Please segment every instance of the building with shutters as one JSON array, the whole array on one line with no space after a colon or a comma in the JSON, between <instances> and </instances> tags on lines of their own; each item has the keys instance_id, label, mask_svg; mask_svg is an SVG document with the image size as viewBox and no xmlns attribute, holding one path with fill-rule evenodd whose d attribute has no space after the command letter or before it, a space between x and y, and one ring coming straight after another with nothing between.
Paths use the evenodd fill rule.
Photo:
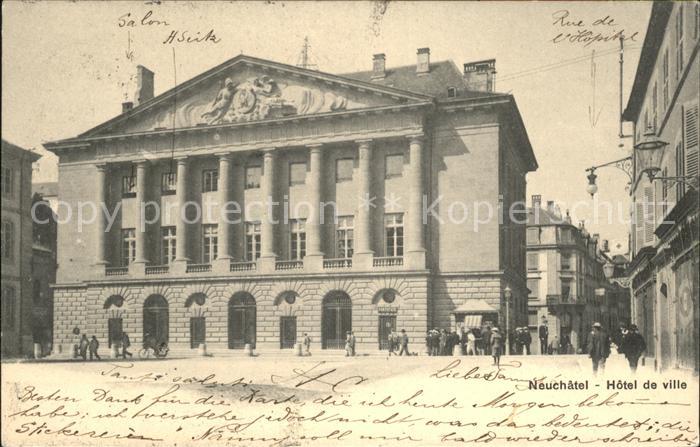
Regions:
<instances>
[{"instance_id":1,"label":"building with shutters","mask_svg":"<svg viewBox=\"0 0 700 447\"><path fill-rule=\"evenodd\" d=\"M659 173L662 177L688 176L688 182L652 180L636 170L631 188L633 204L632 235L632 257L628 271L633 294L632 317L647 341L647 354L659 369L680 368L698 371L698 297L700 293L698 286L698 171L699 154L698 103L700 80L700 64L698 57L700 30L700 4L685 2L654 2L634 84L622 119L634 122L634 145L654 140L666 143Z\"/></svg>"},{"instance_id":2,"label":"building with shutters","mask_svg":"<svg viewBox=\"0 0 700 447\"><path fill-rule=\"evenodd\" d=\"M251 345L260 350L288 349L308 333L315 349L343 349L347 330L354 332L359 352L385 349L388 331L406 329L414 352L422 352L426 331L431 327L451 328L462 322L505 325L504 289L512 289L511 325L526 325L525 223L498 218L514 203L525 203L525 175L538 167L513 96L493 92L495 60L466 64L462 71L452 61L431 62L428 48L418 49L416 65L388 68L385 54L374 55L370 71L336 75L240 55L159 95L154 95L154 72L138 67L138 89L134 103L124 103L120 115L78 136L44 145L59 156L58 269L54 297L54 352L70 350L75 327L108 345L124 330L135 345L149 337L169 344L172 349L187 354L205 342L210 352L226 353ZM63 220L68 207L91 201L108 211L89 224ZM475 220L473 205L481 202L483 215Z\"/></svg>"},{"instance_id":3,"label":"building with shutters","mask_svg":"<svg viewBox=\"0 0 700 447\"><path fill-rule=\"evenodd\" d=\"M608 242L600 239L598 234L589 234L583 225L574 226L567 212L564 216L552 200L542 207L540 195L532 195L532 205L528 210L527 239L527 284L530 292L528 302L528 325L533 342L531 346L532 354L542 354L539 338L540 326L546 326L548 335L547 345L552 344L556 337L560 344L567 339L570 345L569 353L578 352L586 346L587 336L594 322L598 322L612 335L621 323L629 323L629 293L623 288L608 281L604 274L603 266L611 261L604 252Z\"/></svg>"},{"instance_id":4,"label":"building with shutters","mask_svg":"<svg viewBox=\"0 0 700 447\"><path fill-rule=\"evenodd\" d=\"M2 318L1 338L2 342L2 357L31 356L33 352L32 298L33 294L32 271L32 254L33 228L31 215L32 201L31 187L32 163L41 158L38 154L2 140L2 171L0 177L2 189L2 229L0 237L2 270L1 292Z\"/></svg>"}]
</instances>

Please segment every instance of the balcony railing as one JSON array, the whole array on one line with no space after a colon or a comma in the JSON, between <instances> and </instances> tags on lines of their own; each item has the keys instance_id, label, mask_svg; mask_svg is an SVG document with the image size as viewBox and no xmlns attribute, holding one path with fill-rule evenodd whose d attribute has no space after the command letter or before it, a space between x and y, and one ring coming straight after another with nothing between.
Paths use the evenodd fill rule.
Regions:
<instances>
[{"instance_id":1,"label":"balcony railing","mask_svg":"<svg viewBox=\"0 0 700 447\"><path fill-rule=\"evenodd\" d=\"M277 261L275 264L275 270L292 270L303 269L303 260L292 260L290 261Z\"/></svg>"},{"instance_id":2,"label":"balcony railing","mask_svg":"<svg viewBox=\"0 0 700 447\"><path fill-rule=\"evenodd\" d=\"M335 269L352 268L352 259L348 258L336 258L334 259L325 259L323 262L323 269Z\"/></svg>"},{"instance_id":3,"label":"balcony railing","mask_svg":"<svg viewBox=\"0 0 700 447\"><path fill-rule=\"evenodd\" d=\"M186 273L198 273L211 272L212 270L212 265L207 263L205 264L188 264L186 268Z\"/></svg>"},{"instance_id":4,"label":"balcony railing","mask_svg":"<svg viewBox=\"0 0 700 447\"><path fill-rule=\"evenodd\" d=\"M375 257L373 260L373 267L384 267L403 266L403 257Z\"/></svg>"},{"instance_id":5,"label":"balcony railing","mask_svg":"<svg viewBox=\"0 0 700 447\"><path fill-rule=\"evenodd\" d=\"M145 273L146 275L150 275L165 274L169 272L169 265L158 265L156 266L147 266L145 269Z\"/></svg>"},{"instance_id":6,"label":"balcony railing","mask_svg":"<svg viewBox=\"0 0 700 447\"><path fill-rule=\"evenodd\" d=\"M252 271L256 270L256 261L242 261L244 262L236 261L232 261L230 264L230 272Z\"/></svg>"},{"instance_id":7,"label":"balcony railing","mask_svg":"<svg viewBox=\"0 0 700 447\"><path fill-rule=\"evenodd\" d=\"M108 267L106 268L105 269L105 275L108 276L124 276L128 274L128 267Z\"/></svg>"}]
</instances>

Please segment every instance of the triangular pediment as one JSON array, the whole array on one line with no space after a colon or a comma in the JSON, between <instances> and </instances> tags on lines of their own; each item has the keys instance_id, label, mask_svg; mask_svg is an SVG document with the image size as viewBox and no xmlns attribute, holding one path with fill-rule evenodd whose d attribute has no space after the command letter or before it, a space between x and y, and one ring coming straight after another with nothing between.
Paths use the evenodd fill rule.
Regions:
<instances>
[{"instance_id":1,"label":"triangular pediment","mask_svg":"<svg viewBox=\"0 0 700 447\"><path fill-rule=\"evenodd\" d=\"M85 133L81 137L115 134L125 134L175 128L177 129L268 120L293 116L303 116L366 109L427 101L431 97L310 70L272 62L241 55L228 61Z\"/></svg>"}]
</instances>

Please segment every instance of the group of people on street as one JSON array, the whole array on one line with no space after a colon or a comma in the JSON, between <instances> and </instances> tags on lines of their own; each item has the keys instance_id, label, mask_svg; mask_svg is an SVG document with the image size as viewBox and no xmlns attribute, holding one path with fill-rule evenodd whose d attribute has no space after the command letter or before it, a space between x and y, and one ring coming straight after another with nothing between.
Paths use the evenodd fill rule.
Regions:
<instances>
[{"instance_id":1,"label":"group of people on street","mask_svg":"<svg viewBox=\"0 0 700 447\"><path fill-rule=\"evenodd\" d=\"M99 346L99 342L94 334L89 340L86 334L82 334L82 335L79 341L74 347L74 358L81 357L83 361L88 360L88 352L89 354L89 359L91 362L94 358L101 361L101 357L98 353Z\"/></svg>"},{"instance_id":2,"label":"group of people on street","mask_svg":"<svg viewBox=\"0 0 700 447\"><path fill-rule=\"evenodd\" d=\"M459 334L455 328L451 331L435 329L429 330L426 336L426 344L428 355L433 356L466 355L491 355L494 359L494 364L498 365L503 351L503 336L497 327L491 328L490 324L481 328L477 327L473 328L460 328Z\"/></svg>"},{"instance_id":3,"label":"group of people on street","mask_svg":"<svg viewBox=\"0 0 700 447\"><path fill-rule=\"evenodd\" d=\"M401 329L400 334L395 331L391 331L389 335L388 341L389 349L389 355L411 355L408 349L408 344L409 340L405 329Z\"/></svg>"},{"instance_id":4,"label":"group of people on street","mask_svg":"<svg viewBox=\"0 0 700 447\"><path fill-rule=\"evenodd\" d=\"M618 353L623 354L626 358L629 364L631 372L634 374L637 370L639 359L646 350L646 343L635 324L630 324L629 330L623 323L615 337L614 343L617 347ZM601 323L595 322L592 326L592 330L588 337L587 352L592 361L593 374L597 375L598 371L604 372L606 361L611 352L611 338L603 329Z\"/></svg>"}]
</instances>

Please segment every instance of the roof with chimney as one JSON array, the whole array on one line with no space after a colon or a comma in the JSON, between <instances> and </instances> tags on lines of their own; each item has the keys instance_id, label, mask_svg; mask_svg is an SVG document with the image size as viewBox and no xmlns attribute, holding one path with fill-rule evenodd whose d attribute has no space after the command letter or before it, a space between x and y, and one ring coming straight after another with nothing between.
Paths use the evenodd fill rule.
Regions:
<instances>
[{"instance_id":1,"label":"roof with chimney","mask_svg":"<svg viewBox=\"0 0 700 447\"><path fill-rule=\"evenodd\" d=\"M386 68L384 77L376 78L373 70L341 74L340 76L356 80L426 95L439 99L448 97L448 87L457 88L457 97L464 98L474 98L508 96L501 93L469 90L462 73L453 61L430 62L429 72L421 73L417 72L416 64L390 68Z\"/></svg>"}]
</instances>

